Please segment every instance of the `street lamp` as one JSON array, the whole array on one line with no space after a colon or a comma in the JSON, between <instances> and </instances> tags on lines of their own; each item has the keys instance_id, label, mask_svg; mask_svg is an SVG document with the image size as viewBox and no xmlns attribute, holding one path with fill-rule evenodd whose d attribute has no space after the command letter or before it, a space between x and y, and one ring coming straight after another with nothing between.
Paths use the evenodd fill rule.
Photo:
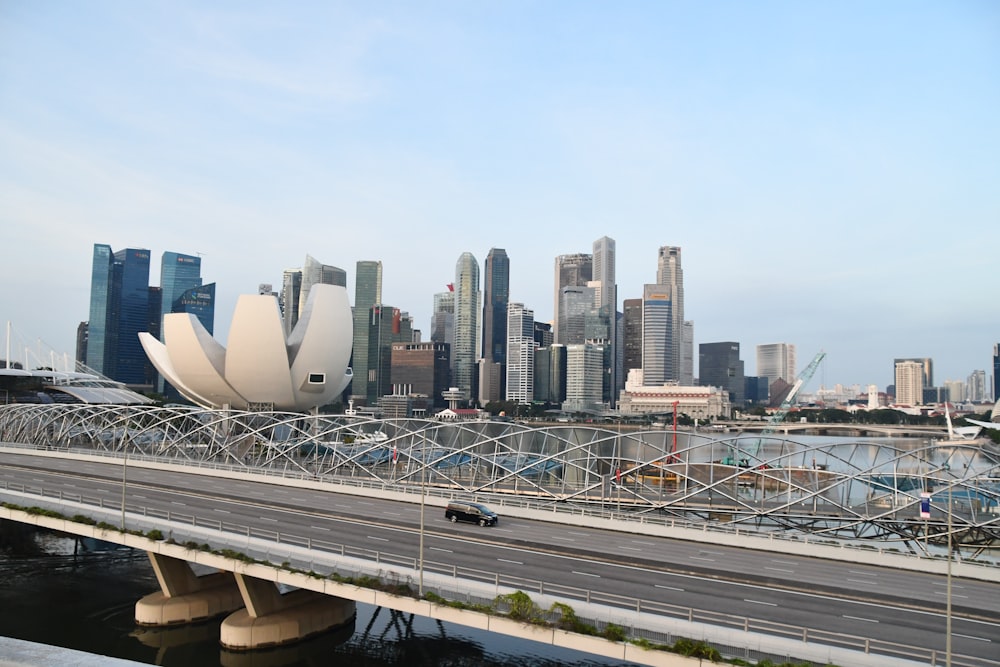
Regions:
<instances>
[{"instance_id":1,"label":"street lamp","mask_svg":"<svg viewBox=\"0 0 1000 667\"><path fill-rule=\"evenodd\" d=\"M124 458L123 463L122 486L121 509L121 531L125 532L125 515L126 511L125 506L127 474L127 446L128 442L127 437L123 443L123 448Z\"/></svg>"},{"instance_id":2,"label":"street lamp","mask_svg":"<svg viewBox=\"0 0 1000 667\"><path fill-rule=\"evenodd\" d=\"M425 482L426 458L426 432L422 432L421 462L421 492L420 515L419 550L419 567L418 594L419 598L423 598L423 580L424 558L424 536L425 506L426 486Z\"/></svg>"}]
</instances>

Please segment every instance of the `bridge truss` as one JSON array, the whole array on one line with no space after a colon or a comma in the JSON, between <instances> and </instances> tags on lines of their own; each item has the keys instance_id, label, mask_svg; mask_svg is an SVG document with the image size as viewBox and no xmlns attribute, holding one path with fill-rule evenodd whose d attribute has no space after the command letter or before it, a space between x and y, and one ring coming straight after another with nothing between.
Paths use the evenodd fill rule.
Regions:
<instances>
[{"instance_id":1,"label":"bridge truss","mask_svg":"<svg viewBox=\"0 0 1000 667\"><path fill-rule=\"evenodd\" d=\"M970 441L700 433L657 429L624 432L614 427L578 423L544 426L498 421L446 422L418 419L381 419L279 412L210 411L201 408L56 404L0 406L0 442L43 449L149 458L166 462L229 468L248 472L371 485L397 490L465 496L543 507L553 506L647 520L751 528L764 533L794 531L840 539L901 542L910 550L937 550L949 540L972 554L1000 547L1000 462L994 454Z\"/></svg>"}]
</instances>

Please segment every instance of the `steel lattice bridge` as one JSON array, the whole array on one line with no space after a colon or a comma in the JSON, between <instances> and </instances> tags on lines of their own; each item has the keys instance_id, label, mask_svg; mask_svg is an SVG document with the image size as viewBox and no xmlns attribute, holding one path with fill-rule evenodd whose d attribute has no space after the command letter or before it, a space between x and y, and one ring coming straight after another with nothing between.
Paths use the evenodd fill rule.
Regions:
<instances>
[{"instance_id":1,"label":"steel lattice bridge","mask_svg":"<svg viewBox=\"0 0 1000 667\"><path fill-rule=\"evenodd\" d=\"M215 411L191 407L26 404L0 406L0 442L77 453L141 457L188 465L223 467L249 472L383 486L397 490L505 499L544 508L551 505L636 519L757 530L762 533L791 531L839 539L897 542L907 550L934 550L949 542L972 556L1000 547L1000 459L994 446L971 441L701 433L660 429L625 431L615 427L576 423L541 426L503 421L444 422L420 419L380 419L281 412Z\"/></svg>"}]
</instances>

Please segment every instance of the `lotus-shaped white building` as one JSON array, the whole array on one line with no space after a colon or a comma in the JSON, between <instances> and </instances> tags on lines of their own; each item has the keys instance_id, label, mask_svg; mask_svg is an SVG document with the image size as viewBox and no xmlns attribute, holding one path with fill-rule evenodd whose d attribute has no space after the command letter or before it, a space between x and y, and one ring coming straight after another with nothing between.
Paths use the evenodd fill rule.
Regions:
<instances>
[{"instance_id":1,"label":"lotus-shaped white building","mask_svg":"<svg viewBox=\"0 0 1000 667\"><path fill-rule=\"evenodd\" d=\"M237 302L228 337L228 349L215 340L193 314L179 313L165 315L163 323L163 344L146 331L139 334L144 350L155 367L183 396L204 407L215 409L251 409L263 404L276 410L307 411L336 400L350 382L352 375L349 365L353 336L353 323L346 288L321 284L312 286L305 307L294 329L286 341L276 298L268 295L241 295Z\"/></svg>"}]
</instances>

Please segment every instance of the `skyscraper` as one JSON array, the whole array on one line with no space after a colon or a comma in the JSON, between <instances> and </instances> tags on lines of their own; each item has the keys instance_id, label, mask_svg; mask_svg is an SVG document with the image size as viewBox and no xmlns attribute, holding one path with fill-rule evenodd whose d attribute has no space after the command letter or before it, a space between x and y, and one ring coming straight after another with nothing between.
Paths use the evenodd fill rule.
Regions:
<instances>
[{"instance_id":1,"label":"skyscraper","mask_svg":"<svg viewBox=\"0 0 1000 667\"><path fill-rule=\"evenodd\" d=\"M355 298L353 313L354 326L352 358L353 378L350 391L353 399L360 401L367 402L369 394L369 361L371 354L369 348L370 322L372 315L371 308L382 303L382 262L363 260L356 263Z\"/></svg>"},{"instance_id":2,"label":"skyscraper","mask_svg":"<svg viewBox=\"0 0 1000 667\"><path fill-rule=\"evenodd\" d=\"M324 264L307 254L301 273L301 287L300 287L298 316L300 317L307 301L310 288L316 284L327 284L347 287L347 276L346 271L338 267Z\"/></svg>"},{"instance_id":3,"label":"skyscraper","mask_svg":"<svg viewBox=\"0 0 1000 667\"><path fill-rule=\"evenodd\" d=\"M476 363L478 359L480 319L479 264L471 252L463 252L456 263L455 286L455 317L454 340L452 360L452 382L462 393L466 400L475 399L474 391L476 387L475 376Z\"/></svg>"},{"instance_id":4,"label":"skyscraper","mask_svg":"<svg viewBox=\"0 0 1000 667\"><path fill-rule=\"evenodd\" d=\"M920 364L922 371L922 385L925 389L930 388L935 386L933 379L933 362L931 358L896 358L894 361L894 367L901 362L907 361Z\"/></svg>"},{"instance_id":5,"label":"skyscraper","mask_svg":"<svg viewBox=\"0 0 1000 667\"><path fill-rule=\"evenodd\" d=\"M658 249L657 284L669 289L658 290L671 302L670 334L667 352L669 359L667 363L668 373L666 380L680 382L682 378L684 335L683 331L684 317L684 297L683 274L681 258L681 247L663 246Z\"/></svg>"},{"instance_id":6,"label":"skyscraper","mask_svg":"<svg viewBox=\"0 0 1000 667\"><path fill-rule=\"evenodd\" d=\"M608 367L604 370L607 381L606 399L613 408L618 393L624 386L622 375L622 355L618 344L616 265L616 245L613 239L605 236L593 242L593 263L592 267L593 279L590 284L595 288L595 306L598 311L598 322L606 325L606 336L604 340L608 349Z\"/></svg>"},{"instance_id":7,"label":"skyscraper","mask_svg":"<svg viewBox=\"0 0 1000 667\"><path fill-rule=\"evenodd\" d=\"M994 344L993 353L993 378L992 376L993 393L992 397L994 401L1000 400L1000 343Z\"/></svg>"},{"instance_id":8,"label":"skyscraper","mask_svg":"<svg viewBox=\"0 0 1000 667\"><path fill-rule=\"evenodd\" d=\"M625 299L623 303L623 333L621 343L623 350L623 365L622 374L627 381L629 371L642 368L642 313L643 299Z\"/></svg>"},{"instance_id":9,"label":"skyscraper","mask_svg":"<svg viewBox=\"0 0 1000 667\"><path fill-rule=\"evenodd\" d=\"M796 376L796 354L795 345L786 343L774 343L756 345L756 355L757 377L767 377L768 386L772 385L779 378L790 384L794 383Z\"/></svg>"},{"instance_id":10,"label":"skyscraper","mask_svg":"<svg viewBox=\"0 0 1000 667\"><path fill-rule=\"evenodd\" d=\"M680 361L673 353L677 348L674 337L680 332L674 329L673 302L671 298L672 290L669 285L657 284L653 285L647 284L644 288L642 307L642 365L644 386L659 386L677 379L677 373L675 363Z\"/></svg>"},{"instance_id":11,"label":"skyscraper","mask_svg":"<svg viewBox=\"0 0 1000 667\"><path fill-rule=\"evenodd\" d=\"M164 252L162 256L160 281L161 295L161 323L163 315L175 312L190 312L183 310L177 309L177 300L188 291L202 285L201 268L201 258L174 252ZM210 332L213 323L203 323Z\"/></svg>"},{"instance_id":12,"label":"skyscraper","mask_svg":"<svg viewBox=\"0 0 1000 667\"><path fill-rule=\"evenodd\" d=\"M895 371L896 403L914 406L923 404L923 384L924 370L923 366L919 361L907 360L900 360L895 363Z\"/></svg>"},{"instance_id":13,"label":"skyscraper","mask_svg":"<svg viewBox=\"0 0 1000 667\"><path fill-rule=\"evenodd\" d=\"M745 401L745 382L744 363L740 358L740 347L738 342L717 342L699 344L699 382L701 386L717 387L729 392L731 405L742 405Z\"/></svg>"},{"instance_id":14,"label":"skyscraper","mask_svg":"<svg viewBox=\"0 0 1000 667\"><path fill-rule=\"evenodd\" d=\"M564 315L560 313L560 306L562 299L562 289L568 287L586 287L593 278L593 256L588 254L579 253L556 256L555 260L554 303L554 341L564 344L564 334L559 330L566 325L562 320Z\"/></svg>"},{"instance_id":15,"label":"skyscraper","mask_svg":"<svg viewBox=\"0 0 1000 667\"><path fill-rule=\"evenodd\" d=\"M507 340L508 358L506 372L506 400L524 404L532 403L533 398L534 376L534 356L535 348L533 311L524 307L522 303L509 303L506 319L508 323Z\"/></svg>"},{"instance_id":16,"label":"skyscraper","mask_svg":"<svg viewBox=\"0 0 1000 667\"><path fill-rule=\"evenodd\" d=\"M302 269L286 269L283 273L282 287L279 302L282 314L284 331L286 338L290 335L298 320L299 307L302 279Z\"/></svg>"},{"instance_id":17,"label":"skyscraper","mask_svg":"<svg viewBox=\"0 0 1000 667\"><path fill-rule=\"evenodd\" d=\"M505 371L507 351L507 308L509 300L509 259L504 249L491 248L484 263L483 316L483 332L482 356L487 362L500 364L500 384L497 397L480 395L481 401L490 400L504 395Z\"/></svg>"},{"instance_id":18,"label":"skyscraper","mask_svg":"<svg viewBox=\"0 0 1000 667\"><path fill-rule=\"evenodd\" d=\"M150 250L133 248L115 252L106 244L94 244L93 253L87 366L115 380L134 385L147 384L151 379L147 372L148 362L137 334L150 330L150 321L154 316L150 309L150 293L149 278Z\"/></svg>"}]
</instances>

